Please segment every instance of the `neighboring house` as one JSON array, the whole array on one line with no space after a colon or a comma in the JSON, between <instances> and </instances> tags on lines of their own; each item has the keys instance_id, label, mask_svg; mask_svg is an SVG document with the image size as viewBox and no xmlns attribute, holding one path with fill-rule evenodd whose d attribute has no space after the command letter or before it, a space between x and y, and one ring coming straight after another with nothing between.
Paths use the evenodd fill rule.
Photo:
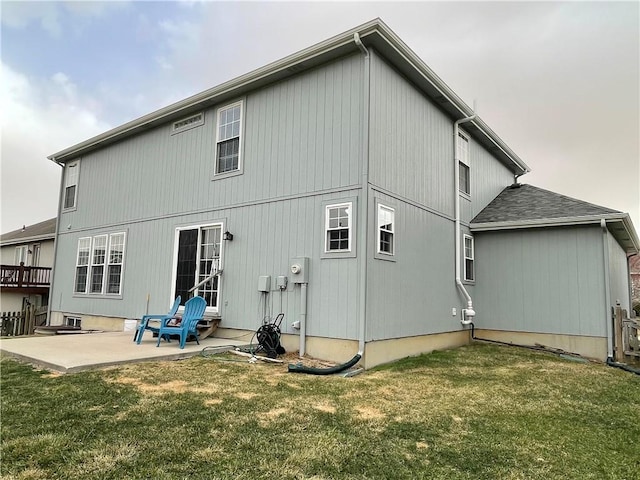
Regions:
<instances>
[{"instance_id":1,"label":"neighboring house","mask_svg":"<svg viewBox=\"0 0 640 480\"><path fill-rule=\"evenodd\" d=\"M562 214L563 204L552 210L576 224L531 224L527 215L512 224L497 215L481 222L484 209L530 168L380 20L375 20L274 63L121 126L48 157L64 168L52 309L52 324L81 320L83 328L122 329L125 320L167 310L177 294L187 299L192 288L208 301L207 315L223 319L216 335L233 339L256 330L265 318L284 311L283 344L288 349L339 362L361 351L365 368L417 353L469 343L469 324L473 319L479 335L504 331L507 339L523 340L521 331L535 333L534 341L561 347L570 336L572 350L601 358L607 357L608 305L629 300L618 293L628 278L618 267L639 244L627 215L604 209L588 214L590 225L583 225L573 210ZM546 258L544 254L596 255L576 262L584 276L567 269L528 268L535 258ZM496 297L516 289L492 276L495 269L510 283L522 273L535 284L530 301L510 297L495 306ZM493 247L491 237L516 239L505 244L503 257ZM549 275L566 275L567 287L559 293ZM574 321L581 309L589 309L586 320ZM493 231L486 223L515 232Z\"/></svg>"},{"instance_id":2,"label":"neighboring house","mask_svg":"<svg viewBox=\"0 0 640 480\"><path fill-rule=\"evenodd\" d=\"M636 315L640 317L640 255L636 255L629 258L629 268L631 277L632 287L632 303L635 307Z\"/></svg>"},{"instance_id":3,"label":"neighboring house","mask_svg":"<svg viewBox=\"0 0 640 480\"><path fill-rule=\"evenodd\" d=\"M38 307L48 305L50 285L50 280L54 254L54 244L56 225L56 218L54 218L7 233L0 236L0 311L7 312L23 311L27 306L32 305Z\"/></svg>"}]
</instances>

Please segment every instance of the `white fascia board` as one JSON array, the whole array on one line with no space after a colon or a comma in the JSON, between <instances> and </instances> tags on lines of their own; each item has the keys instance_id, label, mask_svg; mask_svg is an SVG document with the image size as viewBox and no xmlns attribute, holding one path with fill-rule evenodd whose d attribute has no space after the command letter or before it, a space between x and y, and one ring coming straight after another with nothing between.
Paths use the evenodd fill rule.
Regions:
<instances>
[{"instance_id":1,"label":"white fascia board","mask_svg":"<svg viewBox=\"0 0 640 480\"><path fill-rule=\"evenodd\" d=\"M204 105L216 104L216 98L232 95L234 91L245 88L280 74L287 75L294 75L298 70L285 72L297 65L323 56L330 57L332 52L346 47L354 51L359 51L353 39L354 33L358 33L363 43L368 44L367 37L380 38L395 51L398 56L411 68L417 72L459 112L459 118L465 118L473 114L472 109L437 75L381 20L377 18L364 24L234 79L129 122L92 138L46 157L56 163L62 164L103 143L115 140L119 137L128 135L162 121L194 109L202 109ZM529 172L530 168L488 127L482 119L478 117L472 122L481 133L493 143L500 152L507 157L522 174Z\"/></svg>"}]
</instances>

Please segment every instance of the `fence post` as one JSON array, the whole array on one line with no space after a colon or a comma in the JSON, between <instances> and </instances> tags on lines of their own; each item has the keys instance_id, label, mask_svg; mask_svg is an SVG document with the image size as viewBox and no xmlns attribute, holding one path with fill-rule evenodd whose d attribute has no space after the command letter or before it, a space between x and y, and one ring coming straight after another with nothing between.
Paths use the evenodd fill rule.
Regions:
<instances>
[{"instance_id":1,"label":"fence post","mask_svg":"<svg viewBox=\"0 0 640 480\"><path fill-rule=\"evenodd\" d=\"M624 360L624 347L623 342L622 327L623 311L620 306L615 306L614 327L614 359L616 362L620 362Z\"/></svg>"},{"instance_id":2,"label":"fence post","mask_svg":"<svg viewBox=\"0 0 640 480\"><path fill-rule=\"evenodd\" d=\"M31 306L27 307L26 314L26 322L25 335L33 335L34 325L35 309L35 305L29 305Z\"/></svg>"}]
</instances>

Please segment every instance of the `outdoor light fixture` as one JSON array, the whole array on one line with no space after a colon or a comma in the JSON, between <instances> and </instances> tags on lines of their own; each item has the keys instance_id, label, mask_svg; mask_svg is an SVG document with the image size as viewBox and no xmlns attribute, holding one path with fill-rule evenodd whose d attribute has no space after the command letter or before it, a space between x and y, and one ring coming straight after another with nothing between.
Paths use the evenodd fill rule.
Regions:
<instances>
[{"instance_id":1,"label":"outdoor light fixture","mask_svg":"<svg viewBox=\"0 0 640 480\"><path fill-rule=\"evenodd\" d=\"M223 240L233 241L233 234L228 231L228 230L223 233Z\"/></svg>"}]
</instances>

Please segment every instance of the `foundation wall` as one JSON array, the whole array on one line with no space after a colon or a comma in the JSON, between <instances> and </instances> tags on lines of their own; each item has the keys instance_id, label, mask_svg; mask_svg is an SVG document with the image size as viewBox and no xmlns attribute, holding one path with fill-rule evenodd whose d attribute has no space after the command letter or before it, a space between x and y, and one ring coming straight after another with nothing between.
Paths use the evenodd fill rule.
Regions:
<instances>
[{"instance_id":1,"label":"foundation wall","mask_svg":"<svg viewBox=\"0 0 640 480\"><path fill-rule=\"evenodd\" d=\"M469 331L458 331L445 333L386 340L370 342L366 344L364 359L364 368L369 369L381 364L391 362L403 358L418 355L436 350L450 349L469 344L470 340L470 335Z\"/></svg>"},{"instance_id":2,"label":"foundation wall","mask_svg":"<svg viewBox=\"0 0 640 480\"><path fill-rule=\"evenodd\" d=\"M509 343L532 346L541 345L548 347L565 350L565 351L578 354L584 357L602 361L606 361L607 355L607 342L606 337L599 337L567 335L504 331L476 329L475 336L479 338Z\"/></svg>"}]
</instances>

